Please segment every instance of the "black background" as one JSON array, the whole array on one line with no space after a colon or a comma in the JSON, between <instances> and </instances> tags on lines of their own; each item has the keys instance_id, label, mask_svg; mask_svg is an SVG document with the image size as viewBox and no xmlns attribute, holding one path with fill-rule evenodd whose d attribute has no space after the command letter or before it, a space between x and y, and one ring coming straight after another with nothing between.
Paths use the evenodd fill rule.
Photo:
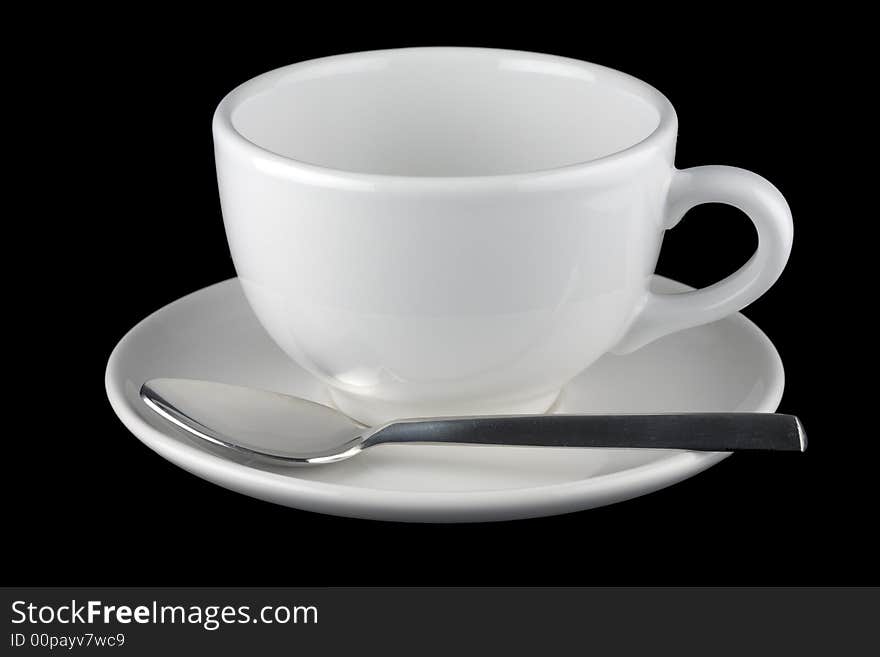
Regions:
<instances>
[{"instance_id":1,"label":"black background","mask_svg":"<svg viewBox=\"0 0 880 657\"><path fill-rule=\"evenodd\" d=\"M868 214L844 210L851 191L834 177L855 164L844 152L851 123L830 116L843 84L834 68L849 55L825 38L841 29L830 21L709 14L681 17L568 15L561 6L547 6L542 16L476 23L471 12L450 7L355 15L340 8L333 17L277 16L247 8L224 24L183 20L179 15L77 16L54 26L63 36L34 33L34 47L52 55L35 84L47 103L21 93L17 109L34 113L46 142L34 143L22 186L28 206L15 227L29 232L28 242L8 242L14 291L22 295L15 316L23 340L7 347L25 362L15 403L27 422L7 435L6 576L13 584L269 585L394 584L816 584L877 582L876 545L869 537L876 497L869 470L876 437L870 403L860 403L856 390L871 392L870 329L865 327L870 298L860 293L855 250L864 239ZM736 455L688 481L636 500L560 517L479 525L412 525L336 518L280 507L227 491L186 473L147 449L123 427L104 398L103 377L107 356L124 333L147 314L189 292L234 275L224 236L215 179L210 124L214 107L227 91L254 75L291 62L343 52L413 45L478 45L540 51L592 61L626 71L661 89L677 108L680 126L676 165L727 164L752 169L777 185L790 202L796 226L792 258L777 286L745 311L775 342L786 368L787 384L780 411L799 414L811 435L805 455ZM735 209L713 205L695 208L665 241L658 272L699 287L714 282L742 264L757 244L750 222Z\"/></svg>"}]
</instances>

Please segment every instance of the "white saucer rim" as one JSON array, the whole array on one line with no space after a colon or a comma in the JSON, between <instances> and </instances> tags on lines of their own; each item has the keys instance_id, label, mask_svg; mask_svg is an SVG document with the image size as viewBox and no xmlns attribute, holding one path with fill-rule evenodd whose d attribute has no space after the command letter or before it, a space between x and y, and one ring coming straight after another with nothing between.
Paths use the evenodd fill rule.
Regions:
<instances>
[{"instance_id":1,"label":"white saucer rim","mask_svg":"<svg viewBox=\"0 0 880 657\"><path fill-rule=\"evenodd\" d=\"M146 422L131 405L122 388L124 382L119 363L128 343L133 340L159 316L195 296L236 281L235 277L196 290L161 307L140 321L123 336L110 355L105 373L105 388L111 406L124 425L145 445L193 474L229 488L216 479L235 479L250 490L248 494L274 502L281 490L286 500L295 500L297 508L357 517L375 517L369 512L381 506L383 516L394 516L396 511L403 517L449 513L479 516L490 514L493 518L504 519L506 510L515 518L538 516L545 503L555 513L589 508L644 495L695 475L728 457L731 453L682 451L669 458L620 471L568 482L491 490L478 489L463 491L407 491L403 497L401 491L300 479L293 474L282 474L237 463L167 436ZM737 321L761 343L773 361L776 377L770 383L761 403L756 405L757 412L774 412L781 401L785 383L784 367L777 350L765 333L744 315L739 313L720 321ZM602 498L586 506L582 497L600 491ZM259 494L269 481L277 485L273 494ZM369 491L368 500L351 493ZM671 279L665 279L676 284L685 285ZM638 486L631 486L631 480L638 482ZM357 508L368 513L359 514ZM646 478L655 481L646 484Z\"/></svg>"}]
</instances>

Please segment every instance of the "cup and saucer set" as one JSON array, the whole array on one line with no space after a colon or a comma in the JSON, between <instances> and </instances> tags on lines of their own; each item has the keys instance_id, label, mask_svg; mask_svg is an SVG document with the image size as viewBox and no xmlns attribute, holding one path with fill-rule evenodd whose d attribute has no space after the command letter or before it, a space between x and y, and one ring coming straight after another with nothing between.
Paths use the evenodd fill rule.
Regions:
<instances>
[{"instance_id":1,"label":"cup and saucer set","mask_svg":"<svg viewBox=\"0 0 880 657\"><path fill-rule=\"evenodd\" d=\"M244 494L295 508L350 517L426 522L507 520L578 511L640 496L693 476L731 453L669 449L560 449L514 445L389 444L338 463L298 469L256 460L196 438L146 405L140 393L143 382L162 377L211 381L284 393L338 409L368 427L401 418L551 414L774 413L785 386L783 368L772 342L738 311L764 293L780 276L792 246L792 218L778 189L754 173L728 166L674 167L677 117L669 101L649 84L605 67L557 56L480 48L409 48L334 56L287 66L247 81L223 98L213 118L216 165L226 234L238 277L191 293L145 318L126 334L109 357L105 385L112 407L129 430L156 453L199 477ZM663 236L692 206L722 202L744 210L758 230L759 248L741 269L710 287L697 290L654 274Z\"/></svg>"}]
</instances>

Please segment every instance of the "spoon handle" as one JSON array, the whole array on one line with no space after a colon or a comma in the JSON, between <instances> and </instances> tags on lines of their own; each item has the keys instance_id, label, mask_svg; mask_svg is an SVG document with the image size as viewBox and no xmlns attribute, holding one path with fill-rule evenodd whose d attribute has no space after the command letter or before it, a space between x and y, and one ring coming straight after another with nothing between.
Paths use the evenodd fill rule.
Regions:
<instances>
[{"instance_id":1,"label":"spoon handle","mask_svg":"<svg viewBox=\"0 0 880 657\"><path fill-rule=\"evenodd\" d=\"M422 419L398 421L382 426L365 436L364 447L390 443L449 443L518 446L677 449L707 451L805 451L807 442L806 435L800 421L793 415L765 413L696 413L692 414L626 415L553 415Z\"/></svg>"}]
</instances>

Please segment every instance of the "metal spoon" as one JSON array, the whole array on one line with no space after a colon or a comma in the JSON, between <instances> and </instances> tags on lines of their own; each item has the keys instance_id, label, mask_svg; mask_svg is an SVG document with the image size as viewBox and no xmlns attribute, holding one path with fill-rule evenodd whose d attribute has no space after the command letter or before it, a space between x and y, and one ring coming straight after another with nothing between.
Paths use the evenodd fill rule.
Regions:
<instances>
[{"instance_id":1,"label":"metal spoon","mask_svg":"<svg viewBox=\"0 0 880 657\"><path fill-rule=\"evenodd\" d=\"M318 465L344 460L376 445L394 443L441 443L557 447L681 449L707 451L760 450L805 451L806 435L796 416L765 413L715 413L647 415L543 415L452 417L398 420L370 429L333 408L292 396L245 387L191 379L159 378L144 382L139 394L145 403L158 414L198 438L262 461L284 465Z\"/></svg>"}]
</instances>

